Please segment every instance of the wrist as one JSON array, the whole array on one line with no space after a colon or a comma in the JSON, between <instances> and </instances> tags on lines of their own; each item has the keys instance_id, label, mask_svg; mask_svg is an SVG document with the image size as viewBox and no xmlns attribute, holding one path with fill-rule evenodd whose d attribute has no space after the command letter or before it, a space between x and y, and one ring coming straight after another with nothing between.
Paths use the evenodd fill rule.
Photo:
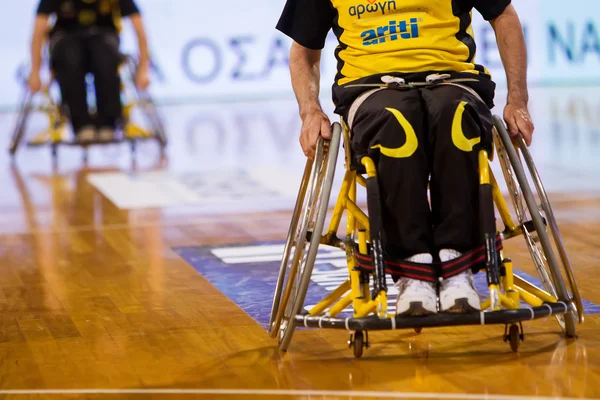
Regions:
<instances>
[{"instance_id":1,"label":"wrist","mask_svg":"<svg viewBox=\"0 0 600 400\"><path fill-rule=\"evenodd\" d=\"M510 90L508 96L507 100L507 104L515 105L521 107L527 107L529 99L527 92L515 91L511 92Z\"/></svg>"},{"instance_id":2,"label":"wrist","mask_svg":"<svg viewBox=\"0 0 600 400\"><path fill-rule=\"evenodd\" d=\"M303 121L307 116L317 113L321 113L323 112L318 102L317 102L306 105L300 108L300 117Z\"/></svg>"}]
</instances>

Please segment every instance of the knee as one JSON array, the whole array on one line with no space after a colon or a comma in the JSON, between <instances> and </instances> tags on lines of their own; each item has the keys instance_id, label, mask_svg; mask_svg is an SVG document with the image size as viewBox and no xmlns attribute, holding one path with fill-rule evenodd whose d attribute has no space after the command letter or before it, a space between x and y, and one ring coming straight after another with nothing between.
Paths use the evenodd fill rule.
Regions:
<instances>
[{"instance_id":1,"label":"knee","mask_svg":"<svg viewBox=\"0 0 600 400\"><path fill-rule=\"evenodd\" d=\"M84 61L80 50L75 42L66 37L58 40L51 48L51 58L52 68L59 74L63 73L67 74L67 73L71 74L79 72L84 72L85 68Z\"/></svg>"},{"instance_id":2,"label":"knee","mask_svg":"<svg viewBox=\"0 0 600 400\"><path fill-rule=\"evenodd\" d=\"M99 56L98 58L102 59L107 63L105 64L113 69L118 69L120 62L121 58L119 48L119 40L118 36L110 34L106 34L99 37L97 43L93 46L93 50Z\"/></svg>"},{"instance_id":3,"label":"knee","mask_svg":"<svg viewBox=\"0 0 600 400\"><path fill-rule=\"evenodd\" d=\"M421 118L422 113L422 109L420 101L410 101L415 99L406 97L405 92L393 90L383 90L374 94L362 104L357 113L355 120L355 126L361 123L366 123L369 127L379 129L383 126L389 123L397 124L399 120L417 120Z\"/></svg>"},{"instance_id":4,"label":"knee","mask_svg":"<svg viewBox=\"0 0 600 400\"><path fill-rule=\"evenodd\" d=\"M474 121L479 124L479 120L486 119L491 120L491 113L485 104L476 95L471 93L465 89L457 87L448 86L438 88L433 92L435 97L429 99L428 104L429 114L435 120L432 122L443 121L452 121L454 124L462 121Z\"/></svg>"}]
</instances>

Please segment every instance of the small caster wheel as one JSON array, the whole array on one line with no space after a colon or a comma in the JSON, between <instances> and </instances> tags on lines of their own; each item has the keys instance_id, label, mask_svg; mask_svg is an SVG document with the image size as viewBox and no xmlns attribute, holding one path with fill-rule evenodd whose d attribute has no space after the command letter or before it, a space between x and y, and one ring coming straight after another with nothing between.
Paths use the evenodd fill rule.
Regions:
<instances>
[{"instance_id":1,"label":"small caster wheel","mask_svg":"<svg viewBox=\"0 0 600 400\"><path fill-rule=\"evenodd\" d=\"M353 345L353 351L355 358L361 358L362 354L363 354L364 338L362 331L357 331L355 334Z\"/></svg>"},{"instance_id":2,"label":"small caster wheel","mask_svg":"<svg viewBox=\"0 0 600 400\"><path fill-rule=\"evenodd\" d=\"M519 346L521 341L524 341L524 336L522 327L516 324L512 324L508 330L505 329L505 333L504 342L508 341L511 349L514 353L518 352Z\"/></svg>"},{"instance_id":3,"label":"small caster wheel","mask_svg":"<svg viewBox=\"0 0 600 400\"><path fill-rule=\"evenodd\" d=\"M414 328L414 331L418 334L420 334L421 333L423 329L422 327L417 327L419 328Z\"/></svg>"},{"instance_id":4,"label":"small caster wheel","mask_svg":"<svg viewBox=\"0 0 600 400\"><path fill-rule=\"evenodd\" d=\"M370 344L368 340L368 333L361 331L357 331L352 335L348 341L348 345L353 348L353 351L355 358L360 358L363 353L363 348L369 348Z\"/></svg>"},{"instance_id":5,"label":"small caster wheel","mask_svg":"<svg viewBox=\"0 0 600 400\"><path fill-rule=\"evenodd\" d=\"M131 140L130 144L131 154L134 155L136 154L136 142L135 140Z\"/></svg>"},{"instance_id":6,"label":"small caster wheel","mask_svg":"<svg viewBox=\"0 0 600 400\"><path fill-rule=\"evenodd\" d=\"M54 143L51 147L51 154L54 161L56 161L57 157L57 145L55 144Z\"/></svg>"}]
</instances>

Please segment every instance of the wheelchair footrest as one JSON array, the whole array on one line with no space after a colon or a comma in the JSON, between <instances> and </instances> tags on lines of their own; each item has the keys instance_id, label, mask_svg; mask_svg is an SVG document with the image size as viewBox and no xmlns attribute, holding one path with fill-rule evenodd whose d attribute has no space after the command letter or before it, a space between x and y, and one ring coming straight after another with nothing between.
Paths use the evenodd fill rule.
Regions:
<instances>
[{"instance_id":1,"label":"wheelchair footrest","mask_svg":"<svg viewBox=\"0 0 600 400\"><path fill-rule=\"evenodd\" d=\"M484 312L477 312L465 314L448 314L442 313L426 316L412 317L396 316L392 318L380 318L374 315L364 318L334 318L323 316L297 315L294 320L298 325L310 328L344 329L351 331L361 331L407 329L434 327L477 325L502 325L543 318L564 314L571 311L571 306L563 301L555 303L545 303L540 307Z\"/></svg>"},{"instance_id":2,"label":"wheelchair footrest","mask_svg":"<svg viewBox=\"0 0 600 400\"><path fill-rule=\"evenodd\" d=\"M105 140L98 140L94 139L94 140L82 142L82 141L73 140L56 143L58 145L69 146L82 147L86 147L94 145L94 146L99 145L106 145L122 143L124 140L119 139Z\"/></svg>"},{"instance_id":3,"label":"wheelchair footrest","mask_svg":"<svg viewBox=\"0 0 600 400\"><path fill-rule=\"evenodd\" d=\"M160 140L155 136L148 136L146 137L124 138L118 138L107 141L99 140L93 139L95 140L87 141L83 142L75 140L66 140L54 142L50 141L37 143L28 142L26 146L31 147L56 146L84 147L104 145L108 145L119 144L127 142L137 142L155 140Z\"/></svg>"}]
</instances>

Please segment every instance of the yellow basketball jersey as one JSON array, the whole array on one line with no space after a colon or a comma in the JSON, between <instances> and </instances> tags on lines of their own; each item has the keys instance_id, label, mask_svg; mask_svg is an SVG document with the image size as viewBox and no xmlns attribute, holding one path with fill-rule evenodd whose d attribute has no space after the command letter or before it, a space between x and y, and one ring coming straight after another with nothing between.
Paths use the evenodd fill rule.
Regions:
<instances>
[{"instance_id":1,"label":"yellow basketball jersey","mask_svg":"<svg viewBox=\"0 0 600 400\"><path fill-rule=\"evenodd\" d=\"M471 9L457 9L456 2L449 0L365 0L358 2L354 0L330 0L337 13L337 26L333 28L340 43L335 53L339 63L337 84L341 85L363 77L387 72L406 73L429 71L447 71L479 73L488 73L484 67L475 64L475 43L471 21Z\"/></svg>"}]
</instances>

